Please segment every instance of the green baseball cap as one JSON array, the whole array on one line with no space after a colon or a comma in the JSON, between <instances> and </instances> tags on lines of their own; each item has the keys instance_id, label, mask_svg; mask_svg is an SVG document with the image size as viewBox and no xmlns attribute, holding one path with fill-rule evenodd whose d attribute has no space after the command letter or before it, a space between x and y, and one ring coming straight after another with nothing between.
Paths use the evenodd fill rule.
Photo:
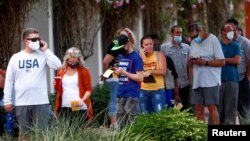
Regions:
<instances>
[{"instance_id":1,"label":"green baseball cap","mask_svg":"<svg viewBox=\"0 0 250 141\"><path fill-rule=\"evenodd\" d=\"M112 41L113 47L110 49L114 51L117 50L118 50L122 48L126 45L129 40L127 36L125 35L121 35L119 36Z\"/></svg>"}]
</instances>

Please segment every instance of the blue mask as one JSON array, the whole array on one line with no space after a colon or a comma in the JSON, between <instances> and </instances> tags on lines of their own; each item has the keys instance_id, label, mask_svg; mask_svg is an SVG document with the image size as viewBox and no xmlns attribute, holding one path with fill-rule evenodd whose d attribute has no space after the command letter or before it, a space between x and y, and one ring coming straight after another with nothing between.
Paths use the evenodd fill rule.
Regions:
<instances>
[{"instance_id":1,"label":"blue mask","mask_svg":"<svg viewBox=\"0 0 250 141\"><path fill-rule=\"evenodd\" d=\"M176 43L181 43L182 39L182 36L174 36L174 39Z\"/></svg>"},{"instance_id":2,"label":"blue mask","mask_svg":"<svg viewBox=\"0 0 250 141\"><path fill-rule=\"evenodd\" d=\"M198 44L200 44L202 42L202 38L199 36L198 35L195 39L194 37L194 41Z\"/></svg>"}]
</instances>

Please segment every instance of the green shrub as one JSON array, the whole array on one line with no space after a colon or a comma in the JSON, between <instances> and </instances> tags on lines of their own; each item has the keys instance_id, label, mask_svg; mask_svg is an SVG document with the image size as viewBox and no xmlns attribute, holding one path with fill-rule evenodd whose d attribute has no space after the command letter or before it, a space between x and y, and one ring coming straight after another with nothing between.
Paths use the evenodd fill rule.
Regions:
<instances>
[{"instance_id":1,"label":"green shrub","mask_svg":"<svg viewBox=\"0 0 250 141\"><path fill-rule=\"evenodd\" d=\"M243 107L243 111L245 111L245 116L241 116L239 113L239 121L241 125L250 125L250 111L248 111L245 107L244 105Z\"/></svg>"},{"instance_id":2,"label":"green shrub","mask_svg":"<svg viewBox=\"0 0 250 141\"><path fill-rule=\"evenodd\" d=\"M108 123L107 111L108 111L109 93L109 91L108 84L106 83L102 84L99 84L94 87L92 92L91 99L93 108L94 116L94 122L98 124L99 125L104 125Z\"/></svg>"},{"instance_id":3,"label":"green shrub","mask_svg":"<svg viewBox=\"0 0 250 141\"><path fill-rule=\"evenodd\" d=\"M56 97L56 93L49 93L49 100L52 110L54 110Z\"/></svg>"},{"instance_id":4,"label":"green shrub","mask_svg":"<svg viewBox=\"0 0 250 141\"><path fill-rule=\"evenodd\" d=\"M184 111L180 112L180 111L174 108L169 108L158 113L150 114L139 115L136 119L134 124L128 127L135 136L139 134L144 134L148 135L146 140L153 140L162 141L160 140L169 141L184 141L188 140L193 141L200 141L207 140L207 126L204 122L196 120L196 118L190 113L186 111Z\"/></svg>"}]
</instances>

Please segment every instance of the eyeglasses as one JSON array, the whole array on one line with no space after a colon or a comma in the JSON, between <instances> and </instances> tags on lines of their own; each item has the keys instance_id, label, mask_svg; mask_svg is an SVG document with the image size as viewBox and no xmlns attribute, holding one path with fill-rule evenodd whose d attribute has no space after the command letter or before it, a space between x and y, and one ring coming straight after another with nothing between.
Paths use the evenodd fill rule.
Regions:
<instances>
[{"instance_id":1,"label":"eyeglasses","mask_svg":"<svg viewBox=\"0 0 250 141\"><path fill-rule=\"evenodd\" d=\"M40 41L40 38L28 38L30 39L26 39L32 41L33 42Z\"/></svg>"}]
</instances>

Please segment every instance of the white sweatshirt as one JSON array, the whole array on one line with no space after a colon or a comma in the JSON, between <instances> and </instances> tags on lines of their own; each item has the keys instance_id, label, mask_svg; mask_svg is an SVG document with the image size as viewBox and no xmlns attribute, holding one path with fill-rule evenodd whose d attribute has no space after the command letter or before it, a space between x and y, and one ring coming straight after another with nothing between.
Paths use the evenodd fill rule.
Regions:
<instances>
[{"instance_id":1,"label":"white sweatshirt","mask_svg":"<svg viewBox=\"0 0 250 141\"><path fill-rule=\"evenodd\" d=\"M52 69L57 69L61 66L61 62L58 57L57 57L48 49L44 52L40 51L32 52L34 53L29 53L22 51L13 55L10 60L7 68L6 75L4 91L4 96L3 101L4 105L12 104L12 90L14 90L15 97L14 102L16 106L34 105L49 104L47 85L47 71L48 67Z\"/></svg>"}]
</instances>

